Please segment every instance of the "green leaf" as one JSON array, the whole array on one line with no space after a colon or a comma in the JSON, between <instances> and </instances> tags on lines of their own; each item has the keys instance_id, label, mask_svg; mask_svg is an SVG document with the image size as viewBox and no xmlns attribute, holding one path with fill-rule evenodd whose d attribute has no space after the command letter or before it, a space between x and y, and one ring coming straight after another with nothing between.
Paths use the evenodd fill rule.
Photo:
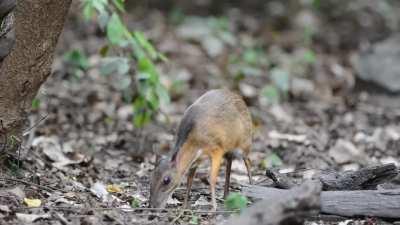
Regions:
<instances>
[{"instance_id":1,"label":"green leaf","mask_svg":"<svg viewBox=\"0 0 400 225\"><path fill-rule=\"evenodd\" d=\"M159 59L163 62L168 62L168 60L167 56L166 56L163 54L158 52L157 57Z\"/></svg>"},{"instance_id":2,"label":"green leaf","mask_svg":"<svg viewBox=\"0 0 400 225\"><path fill-rule=\"evenodd\" d=\"M117 9L121 11L121 12L125 12L124 1L125 0L113 0L113 2Z\"/></svg>"},{"instance_id":3,"label":"green leaf","mask_svg":"<svg viewBox=\"0 0 400 225\"><path fill-rule=\"evenodd\" d=\"M134 116L133 121L134 125L138 128L140 128L142 127L149 122L150 122L152 114L153 113L148 110L148 105L145 99L141 96L139 96L134 100L133 105Z\"/></svg>"},{"instance_id":4,"label":"green leaf","mask_svg":"<svg viewBox=\"0 0 400 225\"><path fill-rule=\"evenodd\" d=\"M226 199L224 203L226 209L229 210L241 210L247 207L248 201L247 197L242 195L239 193L230 193Z\"/></svg>"},{"instance_id":5,"label":"green leaf","mask_svg":"<svg viewBox=\"0 0 400 225\"><path fill-rule=\"evenodd\" d=\"M263 168L264 169L274 167L279 167L283 165L283 161L281 159L277 154L273 153L269 155L263 160L262 159L261 165Z\"/></svg>"},{"instance_id":6,"label":"green leaf","mask_svg":"<svg viewBox=\"0 0 400 225\"><path fill-rule=\"evenodd\" d=\"M138 64L138 70L141 71L145 72L149 72L153 70L154 70L154 65L150 59L146 57L142 57L144 58L139 59Z\"/></svg>"},{"instance_id":7,"label":"green leaf","mask_svg":"<svg viewBox=\"0 0 400 225\"><path fill-rule=\"evenodd\" d=\"M146 57L143 57L139 59L138 64L138 69L140 76L139 74L139 79L144 78L148 80L150 82L154 84L157 83L159 83L159 77L154 64L150 59Z\"/></svg>"},{"instance_id":8,"label":"green leaf","mask_svg":"<svg viewBox=\"0 0 400 225\"><path fill-rule=\"evenodd\" d=\"M243 58L246 63L252 65L256 65L258 61L259 56L258 52L257 52L253 49L246 49L243 54Z\"/></svg>"},{"instance_id":9,"label":"green leaf","mask_svg":"<svg viewBox=\"0 0 400 225\"><path fill-rule=\"evenodd\" d=\"M271 79L275 85L279 88L279 90L285 93L287 93L289 90L289 85L290 79L289 74L287 71L280 69L276 68L272 70L271 71Z\"/></svg>"},{"instance_id":10,"label":"green leaf","mask_svg":"<svg viewBox=\"0 0 400 225\"><path fill-rule=\"evenodd\" d=\"M198 216L194 215L192 215L190 220L189 223L189 224L194 225L198 225L199 224L199 220Z\"/></svg>"},{"instance_id":11,"label":"green leaf","mask_svg":"<svg viewBox=\"0 0 400 225\"><path fill-rule=\"evenodd\" d=\"M271 85L266 85L261 91L261 95L267 99L269 103L275 104L279 102L280 100L280 95L278 90L275 86Z\"/></svg>"},{"instance_id":12,"label":"green leaf","mask_svg":"<svg viewBox=\"0 0 400 225\"><path fill-rule=\"evenodd\" d=\"M105 57L107 54L109 50L109 45L104 45L100 50L99 52L102 57Z\"/></svg>"},{"instance_id":13,"label":"green leaf","mask_svg":"<svg viewBox=\"0 0 400 225\"><path fill-rule=\"evenodd\" d=\"M110 18L109 13L107 11L103 11L99 13L98 19L98 23L100 27L102 30L106 29L106 27Z\"/></svg>"},{"instance_id":14,"label":"green leaf","mask_svg":"<svg viewBox=\"0 0 400 225\"><path fill-rule=\"evenodd\" d=\"M83 7L83 15L85 20L89 20L93 17L95 10L90 4L85 4Z\"/></svg>"},{"instance_id":15,"label":"green leaf","mask_svg":"<svg viewBox=\"0 0 400 225\"><path fill-rule=\"evenodd\" d=\"M169 20L172 24L177 25L181 24L184 20L185 19L185 15L183 11L180 7L176 7L176 5L170 12L168 16L169 18Z\"/></svg>"},{"instance_id":16,"label":"green leaf","mask_svg":"<svg viewBox=\"0 0 400 225\"><path fill-rule=\"evenodd\" d=\"M151 43L150 43L142 32L134 32L134 37L142 48L144 49L151 59L156 60L158 55L157 52Z\"/></svg>"},{"instance_id":17,"label":"green leaf","mask_svg":"<svg viewBox=\"0 0 400 225\"><path fill-rule=\"evenodd\" d=\"M316 9L320 9L321 4L321 0L313 0L312 2L312 6Z\"/></svg>"},{"instance_id":18,"label":"green leaf","mask_svg":"<svg viewBox=\"0 0 400 225\"><path fill-rule=\"evenodd\" d=\"M311 50L307 50L304 54L304 61L310 64L314 64L316 62L316 58L315 53Z\"/></svg>"},{"instance_id":19,"label":"green leaf","mask_svg":"<svg viewBox=\"0 0 400 225\"><path fill-rule=\"evenodd\" d=\"M114 13L113 13L110 20L108 21L107 28L107 36L109 40L112 44L117 45L123 46L127 40L127 38L130 34L128 30L124 24L122 22L118 14Z\"/></svg>"},{"instance_id":20,"label":"green leaf","mask_svg":"<svg viewBox=\"0 0 400 225\"><path fill-rule=\"evenodd\" d=\"M137 40L138 39L135 39L132 35L128 40L132 47L133 51L132 53L133 57L134 57L139 60L140 59L146 56L143 49L142 48L139 44Z\"/></svg>"},{"instance_id":21,"label":"green leaf","mask_svg":"<svg viewBox=\"0 0 400 225\"><path fill-rule=\"evenodd\" d=\"M147 88L144 94L146 100L149 104L150 108L154 111L156 111L159 107L159 99L156 94L152 88Z\"/></svg>"},{"instance_id":22,"label":"green leaf","mask_svg":"<svg viewBox=\"0 0 400 225\"><path fill-rule=\"evenodd\" d=\"M151 120L151 113L148 111L143 111L145 112L141 112L134 115L134 126L138 128L142 128L144 125L148 124Z\"/></svg>"},{"instance_id":23,"label":"green leaf","mask_svg":"<svg viewBox=\"0 0 400 225\"><path fill-rule=\"evenodd\" d=\"M140 206L140 202L137 198L133 198L131 201L131 204L130 204L132 208L139 208Z\"/></svg>"},{"instance_id":24,"label":"green leaf","mask_svg":"<svg viewBox=\"0 0 400 225\"><path fill-rule=\"evenodd\" d=\"M129 61L129 59L124 57L107 57L102 60L102 62L103 62L100 67L100 73L103 75L109 75L115 73L119 74L117 75L122 75L127 74L130 68Z\"/></svg>"},{"instance_id":25,"label":"green leaf","mask_svg":"<svg viewBox=\"0 0 400 225\"><path fill-rule=\"evenodd\" d=\"M83 13L84 17L86 20L90 20L93 16L95 11L96 11L100 14L105 12L106 10L106 6L108 5L108 1L106 0L84 0L83 3Z\"/></svg>"},{"instance_id":26,"label":"green leaf","mask_svg":"<svg viewBox=\"0 0 400 225\"><path fill-rule=\"evenodd\" d=\"M35 110L39 109L40 105L40 100L36 98L35 97L32 101L32 105L31 106L33 110Z\"/></svg>"},{"instance_id":27,"label":"green leaf","mask_svg":"<svg viewBox=\"0 0 400 225\"><path fill-rule=\"evenodd\" d=\"M161 105L162 104L166 104L170 102L170 98L169 94L167 90L163 85L159 84L156 87L156 89L157 95L160 100Z\"/></svg>"},{"instance_id":28,"label":"green leaf","mask_svg":"<svg viewBox=\"0 0 400 225\"><path fill-rule=\"evenodd\" d=\"M80 69L85 70L89 68L89 63L88 59L85 54L84 54L79 50L73 50L64 54L64 60L76 67Z\"/></svg>"}]
</instances>

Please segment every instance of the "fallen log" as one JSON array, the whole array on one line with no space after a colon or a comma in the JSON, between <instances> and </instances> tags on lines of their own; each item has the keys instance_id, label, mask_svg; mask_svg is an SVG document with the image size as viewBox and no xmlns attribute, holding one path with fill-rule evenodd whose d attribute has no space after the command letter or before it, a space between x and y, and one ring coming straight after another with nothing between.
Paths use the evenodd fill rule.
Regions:
<instances>
[{"instance_id":1,"label":"fallen log","mask_svg":"<svg viewBox=\"0 0 400 225\"><path fill-rule=\"evenodd\" d=\"M341 173L334 171L322 171L319 179L323 185L323 190L372 190L377 188L377 185L387 182L391 180L397 176L399 172L397 167L393 163L389 164L374 166L363 168L357 171L346 171Z\"/></svg>"},{"instance_id":2,"label":"fallen log","mask_svg":"<svg viewBox=\"0 0 400 225\"><path fill-rule=\"evenodd\" d=\"M313 215L317 215L319 213L320 205L320 201L321 183L309 181L301 185L289 190L282 190L273 188L273 192L281 193L277 195L269 195L269 199L258 202L243 211L240 216L234 216L226 223L229 225L257 225L261 224L268 225L284 225L288 224L293 225L298 225L303 224L305 219Z\"/></svg>"},{"instance_id":3,"label":"fallen log","mask_svg":"<svg viewBox=\"0 0 400 225\"><path fill-rule=\"evenodd\" d=\"M378 185L389 181L398 175L399 171L394 164L387 164L385 165L373 166L354 171L337 172L332 170L323 171L319 176L313 179L317 182L319 181L323 191L319 194L320 204L320 212L340 216L371 216L389 218L400 218L400 189L382 190L374 190ZM276 169L267 169L266 176L273 180L275 188L252 185L243 187L242 191L246 196L258 199L263 199L259 206L255 206L260 210L264 210L264 213L271 214L261 205L274 203L274 208L278 199L285 199L292 196L293 190L297 190L298 184L284 174L279 173Z\"/></svg>"},{"instance_id":4,"label":"fallen log","mask_svg":"<svg viewBox=\"0 0 400 225\"><path fill-rule=\"evenodd\" d=\"M371 216L387 218L400 218L400 189L394 189L390 190L371 190L349 191L321 191L320 198L321 212L324 213L342 216ZM264 187L252 185L242 187L242 193L247 196L258 199L263 199L263 202L270 202L280 198L284 198L291 193L291 189L287 190L274 188Z\"/></svg>"},{"instance_id":5,"label":"fallen log","mask_svg":"<svg viewBox=\"0 0 400 225\"><path fill-rule=\"evenodd\" d=\"M337 172L332 170L328 170L322 171L319 177L313 178L319 180L322 184L322 190L371 190L376 189L377 185L387 182L391 180L399 174L398 168L393 164L389 164L374 166L363 168L357 171L353 171ZM297 184L284 174L279 173L276 169L267 169L266 176L270 178L274 183L276 188L288 189L295 186Z\"/></svg>"}]
</instances>

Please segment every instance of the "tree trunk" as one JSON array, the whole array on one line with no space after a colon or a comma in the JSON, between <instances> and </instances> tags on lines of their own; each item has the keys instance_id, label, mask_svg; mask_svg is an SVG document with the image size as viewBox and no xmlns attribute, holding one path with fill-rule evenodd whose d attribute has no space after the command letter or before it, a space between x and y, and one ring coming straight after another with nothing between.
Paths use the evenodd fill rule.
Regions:
<instances>
[{"instance_id":1,"label":"tree trunk","mask_svg":"<svg viewBox=\"0 0 400 225\"><path fill-rule=\"evenodd\" d=\"M16 40L9 55L5 57L1 63L0 74L0 145L3 141L3 147L0 146L0 154L4 153L4 149L12 152L21 143L23 131L27 117L27 113L31 106L31 102L36 95L39 89L51 72L51 67L54 51L65 21L71 0L19 0L14 11L14 26Z\"/></svg>"}]
</instances>

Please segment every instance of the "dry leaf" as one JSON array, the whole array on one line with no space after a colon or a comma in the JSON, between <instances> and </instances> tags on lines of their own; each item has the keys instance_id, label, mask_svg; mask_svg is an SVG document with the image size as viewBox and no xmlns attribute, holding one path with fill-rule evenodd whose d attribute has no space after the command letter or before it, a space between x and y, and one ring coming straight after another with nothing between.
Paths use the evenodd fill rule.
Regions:
<instances>
[{"instance_id":1,"label":"dry leaf","mask_svg":"<svg viewBox=\"0 0 400 225\"><path fill-rule=\"evenodd\" d=\"M107 185L107 191L110 193L121 193L122 191L122 190L119 186L112 184L111 185Z\"/></svg>"},{"instance_id":2,"label":"dry leaf","mask_svg":"<svg viewBox=\"0 0 400 225\"><path fill-rule=\"evenodd\" d=\"M41 206L41 201L40 199L36 199L24 198L24 203L29 207L37 207Z\"/></svg>"}]
</instances>

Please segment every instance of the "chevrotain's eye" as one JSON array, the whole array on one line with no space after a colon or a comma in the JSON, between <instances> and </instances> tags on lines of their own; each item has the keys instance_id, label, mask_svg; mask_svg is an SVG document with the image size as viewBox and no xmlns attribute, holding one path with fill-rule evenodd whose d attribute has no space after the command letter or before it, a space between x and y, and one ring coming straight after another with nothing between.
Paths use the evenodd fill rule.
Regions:
<instances>
[{"instance_id":1,"label":"chevrotain's eye","mask_svg":"<svg viewBox=\"0 0 400 225\"><path fill-rule=\"evenodd\" d=\"M171 180L170 176L165 176L163 179L163 183L164 185L168 185L171 181Z\"/></svg>"}]
</instances>

